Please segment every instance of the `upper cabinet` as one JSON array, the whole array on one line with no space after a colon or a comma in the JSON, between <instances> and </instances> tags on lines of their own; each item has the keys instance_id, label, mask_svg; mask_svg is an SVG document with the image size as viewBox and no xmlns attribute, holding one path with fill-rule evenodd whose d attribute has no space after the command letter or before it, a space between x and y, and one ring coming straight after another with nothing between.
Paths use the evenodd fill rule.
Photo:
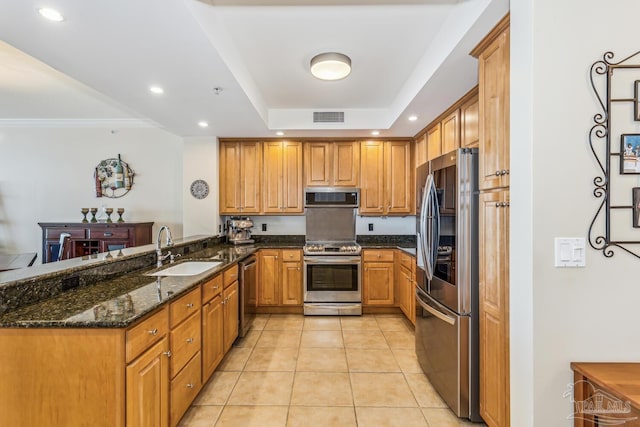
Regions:
<instances>
[{"instance_id":1,"label":"upper cabinet","mask_svg":"<svg viewBox=\"0 0 640 427\"><path fill-rule=\"evenodd\" d=\"M427 161L427 137L426 133L416 138L415 143L415 163L416 167L420 166Z\"/></svg>"},{"instance_id":2,"label":"upper cabinet","mask_svg":"<svg viewBox=\"0 0 640 427\"><path fill-rule=\"evenodd\" d=\"M263 213L303 213L302 153L302 143L293 141L272 141L264 143L263 191Z\"/></svg>"},{"instance_id":3,"label":"upper cabinet","mask_svg":"<svg viewBox=\"0 0 640 427\"><path fill-rule=\"evenodd\" d=\"M360 147L358 142L306 142L304 145L304 164L305 186L309 187L318 186L351 187L357 187L359 179L360 153Z\"/></svg>"},{"instance_id":4,"label":"upper cabinet","mask_svg":"<svg viewBox=\"0 0 640 427\"><path fill-rule=\"evenodd\" d=\"M441 124L442 140L442 155L453 151L460 147L460 119L459 110L455 109L452 113L442 120Z\"/></svg>"},{"instance_id":5,"label":"upper cabinet","mask_svg":"<svg viewBox=\"0 0 640 427\"><path fill-rule=\"evenodd\" d=\"M406 215L412 213L413 203L413 165L411 157L411 141L366 141L361 143L361 177L360 181L361 195L359 214L364 215Z\"/></svg>"},{"instance_id":6,"label":"upper cabinet","mask_svg":"<svg viewBox=\"0 0 640 427\"><path fill-rule=\"evenodd\" d=\"M260 196L261 192L262 146L261 142L221 142L219 163L220 175L220 214L252 214L261 212Z\"/></svg>"},{"instance_id":7,"label":"upper cabinet","mask_svg":"<svg viewBox=\"0 0 640 427\"><path fill-rule=\"evenodd\" d=\"M509 141L509 31L505 30L494 40L480 52L478 57L479 67L479 100L482 117L479 127L479 136L482 143L482 154L479 165L479 186L480 190L495 188L508 187L510 170L509 161L510 148Z\"/></svg>"},{"instance_id":8,"label":"upper cabinet","mask_svg":"<svg viewBox=\"0 0 640 427\"><path fill-rule=\"evenodd\" d=\"M476 93L460 107L461 127L461 147L468 148L478 147L479 143L479 102L477 93Z\"/></svg>"},{"instance_id":9,"label":"upper cabinet","mask_svg":"<svg viewBox=\"0 0 640 427\"><path fill-rule=\"evenodd\" d=\"M427 160L431 160L438 157L442 154L442 142L441 123L439 122L434 125L434 126L427 130Z\"/></svg>"}]
</instances>

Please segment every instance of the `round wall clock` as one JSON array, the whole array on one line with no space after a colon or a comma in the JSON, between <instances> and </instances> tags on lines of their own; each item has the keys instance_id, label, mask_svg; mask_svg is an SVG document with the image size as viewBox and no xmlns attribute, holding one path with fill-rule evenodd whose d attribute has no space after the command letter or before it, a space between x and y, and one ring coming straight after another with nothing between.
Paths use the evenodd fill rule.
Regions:
<instances>
[{"instance_id":1,"label":"round wall clock","mask_svg":"<svg viewBox=\"0 0 640 427\"><path fill-rule=\"evenodd\" d=\"M206 181L199 179L191 183L190 189L191 195L197 199L204 199L209 193L209 187Z\"/></svg>"}]
</instances>

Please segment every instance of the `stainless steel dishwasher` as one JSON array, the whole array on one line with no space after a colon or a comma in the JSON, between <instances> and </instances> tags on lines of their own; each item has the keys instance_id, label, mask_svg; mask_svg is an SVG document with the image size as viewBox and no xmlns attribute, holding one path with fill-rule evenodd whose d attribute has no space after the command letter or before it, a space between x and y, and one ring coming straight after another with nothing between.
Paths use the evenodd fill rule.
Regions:
<instances>
[{"instance_id":1,"label":"stainless steel dishwasher","mask_svg":"<svg viewBox=\"0 0 640 427\"><path fill-rule=\"evenodd\" d=\"M257 304L257 260L255 254L250 256L239 262L240 276L239 288L240 292L239 317L239 336L244 337L250 328L255 317Z\"/></svg>"}]
</instances>

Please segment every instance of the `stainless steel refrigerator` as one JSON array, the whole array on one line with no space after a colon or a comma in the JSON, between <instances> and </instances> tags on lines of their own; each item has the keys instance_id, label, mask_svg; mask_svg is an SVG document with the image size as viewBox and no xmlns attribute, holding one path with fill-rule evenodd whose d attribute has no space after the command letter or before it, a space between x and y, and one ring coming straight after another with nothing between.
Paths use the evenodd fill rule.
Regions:
<instances>
[{"instance_id":1,"label":"stainless steel refrigerator","mask_svg":"<svg viewBox=\"0 0 640 427\"><path fill-rule=\"evenodd\" d=\"M434 387L457 416L475 421L482 421L479 413L478 330L478 184L477 149L462 148L419 166L416 173L417 233L416 334L416 352L420 365Z\"/></svg>"}]
</instances>

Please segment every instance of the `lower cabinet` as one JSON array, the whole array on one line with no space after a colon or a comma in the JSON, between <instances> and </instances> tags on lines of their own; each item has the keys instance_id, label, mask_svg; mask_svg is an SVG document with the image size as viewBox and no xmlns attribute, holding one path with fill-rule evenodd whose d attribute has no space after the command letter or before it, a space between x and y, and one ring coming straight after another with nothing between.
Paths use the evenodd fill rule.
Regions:
<instances>
[{"instance_id":1,"label":"lower cabinet","mask_svg":"<svg viewBox=\"0 0 640 427\"><path fill-rule=\"evenodd\" d=\"M202 308L202 378L203 384L212 375L215 369L221 361L224 355L223 328L224 320L222 297L219 292L214 298L207 301Z\"/></svg>"},{"instance_id":2,"label":"lower cabinet","mask_svg":"<svg viewBox=\"0 0 640 427\"><path fill-rule=\"evenodd\" d=\"M238 282L236 281L224 289L223 294L223 323L224 327L223 331L224 345L224 352L226 353L231 347L233 343L238 336L239 326L238 322L239 316L239 303Z\"/></svg>"},{"instance_id":3,"label":"lower cabinet","mask_svg":"<svg viewBox=\"0 0 640 427\"><path fill-rule=\"evenodd\" d=\"M415 269L411 266L415 265L415 258L402 251L397 251L397 257L398 261L396 266L397 276L396 284L397 286L397 301L398 305L407 318L415 325L415 312L414 279Z\"/></svg>"},{"instance_id":4,"label":"lower cabinet","mask_svg":"<svg viewBox=\"0 0 640 427\"><path fill-rule=\"evenodd\" d=\"M258 254L258 262L259 266L258 275L258 306L301 306L303 302L303 275L302 255L300 250L296 249L270 249L266 250L260 250Z\"/></svg>"},{"instance_id":5,"label":"lower cabinet","mask_svg":"<svg viewBox=\"0 0 640 427\"><path fill-rule=\"evenodd\" d=\"M126 426L131 427L153 426L164 427L168 426L169 402L169 342L167 337L163 337L160 341L151 347L126 368L126 394L127 398L126 411Z\"/></svg>"},{"instance_id":6,"label":"lower cabinet","mask_svg":"<svg viewBox=\"0 0 640 427\"><path fill-rule=\"evenodd\" d=\"M395 301L394 294L394 249L387 250L363 250L362 254L363 264L363 305L394 305Z\"/></svg>"}]
</instances>

